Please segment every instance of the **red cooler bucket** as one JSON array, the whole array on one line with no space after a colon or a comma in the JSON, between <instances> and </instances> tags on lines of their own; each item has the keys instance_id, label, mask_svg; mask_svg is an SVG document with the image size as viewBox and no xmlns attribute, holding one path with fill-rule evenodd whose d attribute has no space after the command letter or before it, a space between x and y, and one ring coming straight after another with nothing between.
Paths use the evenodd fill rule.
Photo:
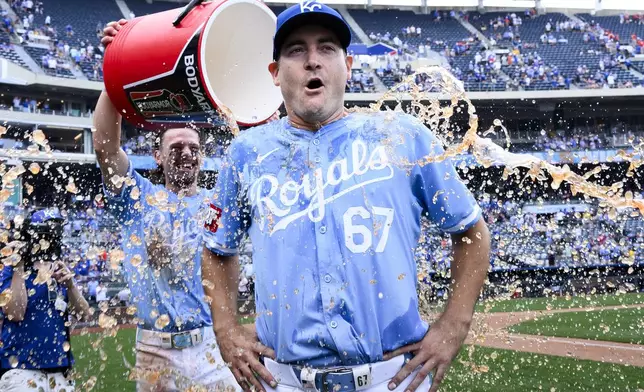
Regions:
<instances>
[{"instance_id":1,"label":"red cooler bucket","mask_svg":"<svg viewBox=\"0 0 644 392\"><path fill-rule=\"evenodd\" d=\"M131 124L152 130L181 126L190 123L201 127L224 123L225 119L220 112L228 109L238 124L245 126L260 124L270 118L279 108L282 102L280 90L273 83L267 67L272 60L272 40L276 24L276 17L266 5L256 0L242 0L204 1L194 0L186 7L132 19L121 29L106 51L104 62L104 78L107 93L115 106Z\"/></svg>"}]
</instances>

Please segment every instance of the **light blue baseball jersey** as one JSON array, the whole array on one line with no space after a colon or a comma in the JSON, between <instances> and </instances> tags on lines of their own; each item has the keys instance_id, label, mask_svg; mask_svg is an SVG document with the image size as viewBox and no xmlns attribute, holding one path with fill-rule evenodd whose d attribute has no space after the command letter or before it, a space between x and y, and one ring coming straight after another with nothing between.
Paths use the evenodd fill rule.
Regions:
<instances>
[{"instance_id":1,"label":"light blue baseball jersey","mask_svg":"<svg viewBox=\"0 0 644 392\"><path fill-rule=\"evenodd\" d=\"M126 255L123 262L127 282L131 292L131 303L137 307L137 317L142 328L167 332L174 332L212 325L210 309L205 300L201 276L201 256L203 248L203 228L212 192L203 190L190 197L180 197L161 185L155 185L132 169L131 164L127 176L133 180L125 184L119 195L113 195L106 190L109 210L115 215L122 227L122 249ZM155 327L156 320L163 315L168 315L169 323L161 329ZM168 259L148 258L148 247L161 254L169 255ZM163 317L157 326L164 326Z\"/></svg>"},{"instance_id":2,"label":"light blue baseball jersey","mask_svg":"<svg viewBox=\"0 0 644 392\"><path fill-rule=\"evenodd\" d=\"M219 219L206 231L205 242L207 248L220 255L234 255L244 233L248 231L253 245L253 260L256 277L257 334L261 342L276 351L277 361L319 366L364 364L382 360L383 353L422 339L429 328L419 315L414 250L419 239L421 214L426 213L444 232L455 233L466 231L480 219L481 211L449 161L421 165L418 161L443 152L442 147L434 135L412 116L391 113L351 114L314 132L293 128L286 119L247 130L232 142L216 185L213 204Z\"/></svg>"}]
</instances>

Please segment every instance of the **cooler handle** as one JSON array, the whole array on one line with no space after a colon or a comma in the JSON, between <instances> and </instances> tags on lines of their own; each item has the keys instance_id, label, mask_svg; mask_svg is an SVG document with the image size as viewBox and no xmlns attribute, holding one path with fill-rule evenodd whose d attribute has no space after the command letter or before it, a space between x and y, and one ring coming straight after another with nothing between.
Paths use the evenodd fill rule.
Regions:
<instances>
[{"instance_id":1,"label":"cooler handle","mask_svg":"<svg viewBox=\"0 0 644 392\"><path fill-rule=\"evenodd\" d=\"M198 5L199 5L205 0L191 0L186 6L183 10L173 22L173 26L178 26L181 22L188 14L191 11Z\"/></svg>"}]
</instances>

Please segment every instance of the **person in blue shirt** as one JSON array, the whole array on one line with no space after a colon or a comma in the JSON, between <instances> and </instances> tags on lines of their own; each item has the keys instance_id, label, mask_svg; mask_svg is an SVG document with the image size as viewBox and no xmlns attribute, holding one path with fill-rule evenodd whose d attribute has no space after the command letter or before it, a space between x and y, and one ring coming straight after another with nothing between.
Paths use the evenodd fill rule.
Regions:
<instances>
[{"instance_id":1,"label":"person in blue shirt","mask_svg":"<svg viewBox=\"0 0 644 392\"><path fill-rule=\"evenodd\" d=\"M74 390L73 380L66 378L73 364L69 330L66 325L71 315L81 320L90 316L89 306L73 280L73 274L60 258L60 251L62 244L62 217L57 210L39 210L21 217L24 221L14 220L7 231L11 239L5 246L13 252L4 259L5 266L0 273L0 292L9 299L0 310L4 322L1 329L0 366L0 390L10 392L41 390L70 392Z\"/></svg>"},{"instance_id":2,"label":"person in blue shirt","mask_svg":"<svg viewBox=\"0 0 644 392\"><path fill-rule=\"evenodd\" d=\"M351 76L352 58L345 53L351 39L350 29L339 13L314 0L292 6L278 16L274 45L274 61L268 67L284 98L287 118L242 132L230 145L215 187L211 220L204 231L203 277L211 283L204 288L211 299L215 330L222 356L244 389L279 391L415 391L436 391L468 333L476 303L489 268L490 237L479 207L461 180L449 159L433 161L444 152L440 140L416 118L399 112L351 113L344 108L344 86ZM453 238L452 286L449 300L441 317L430 326L420 317L414 251L419 239L423 214ZM253 245L257 337L240 327L233 299L237 289L239 243L247 232Z\"/></svg>"},{"instance_id":3,"label":"person in blue shirt","mask_svg":"<svg viewBox=\"0 0 644 392\"><path fill-rule=\"evenodd\" d=\"M166 130L159 134L153 155L163 178L163 184L154 184L135 171L121 145L121 116L104 91L97 102L94 118L95 131L93 137L96 155L102 174L108 209L119 221L122 232L123 267L131 294L129 302L137 308L136 359L135 375L138 391L181 390L194 386L241 389L221 358L213 331L211 313L204 294L201 276L201 263L203 228L212 192L198 187L197 182L203 160L202 144L199 131L192 128L175 128ZM110 44L123 22L111 22L105 30L104 45Z\"/></svg>"}]
</instances>

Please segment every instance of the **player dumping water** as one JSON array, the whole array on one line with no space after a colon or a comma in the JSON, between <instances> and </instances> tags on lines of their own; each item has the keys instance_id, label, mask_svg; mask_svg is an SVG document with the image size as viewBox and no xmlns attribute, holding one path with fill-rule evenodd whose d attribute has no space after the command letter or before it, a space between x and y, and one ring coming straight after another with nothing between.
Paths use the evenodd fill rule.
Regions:
<instances>
[{"instance_id":1,"label":"player dumping water","mask_svg":"<svg viewBox=\"0 0 644 392\"><path fill-rule=\"evenodd\" d=\"M388 390L436 390L468 333L476 301L484 281L489 261L489 235L480 209L448 160L404 167L407 163L444 152L439 142L431 132L412 116L390 113L348 113L344 108L344 89L351 72L352 59L345 53L350 41L350 29L338 13L321 3L310 1L293 6L279 15L274 42L274 62L268 65L275 84L281 88L288 116L274 123L247 130L232 142L218 179L212 206L215 217L206 231L203 261L203 278L213 282L204 288L213 301L214 328L224 360L231 363L233 373L244 389L286 391L312 389L321 391ZM416 287L416 268L413 251L419 236L421 215L425 214L454 239L453 288L443 315L430 327L420 317ZM238 325L234 300L238 276L237 248L244 233L249 232L254 248L253 261L256 274L257 339Z\"/></svg>"},{"instance_id":2,"label":"player dumping water","mask_svg":"<svg viewBox=\"0 0 644 392\"><path fill-rule=\"evenodd\" d=\"M153 158L163 173L163 185L155 185L135 171L125 152L120 147L121 117L105 92L99 98L94 117L94 146L102 174L109 207L122 225L125 257L123 264L131 294L131 303L137 308L136 363L137 390L183 390L194 384L222 390L238 390L239 386L221 358L213 331L210 309L205 300L201 281L201 254L203 223L209 210L208 204L212 196L210 192L196 186L203 158L202 145L199 131L191 128L171 128L159 135ZM108 45L121 27L121 23L111 23L105 30L104 44Z\"/></svg>"}]
</instances>

